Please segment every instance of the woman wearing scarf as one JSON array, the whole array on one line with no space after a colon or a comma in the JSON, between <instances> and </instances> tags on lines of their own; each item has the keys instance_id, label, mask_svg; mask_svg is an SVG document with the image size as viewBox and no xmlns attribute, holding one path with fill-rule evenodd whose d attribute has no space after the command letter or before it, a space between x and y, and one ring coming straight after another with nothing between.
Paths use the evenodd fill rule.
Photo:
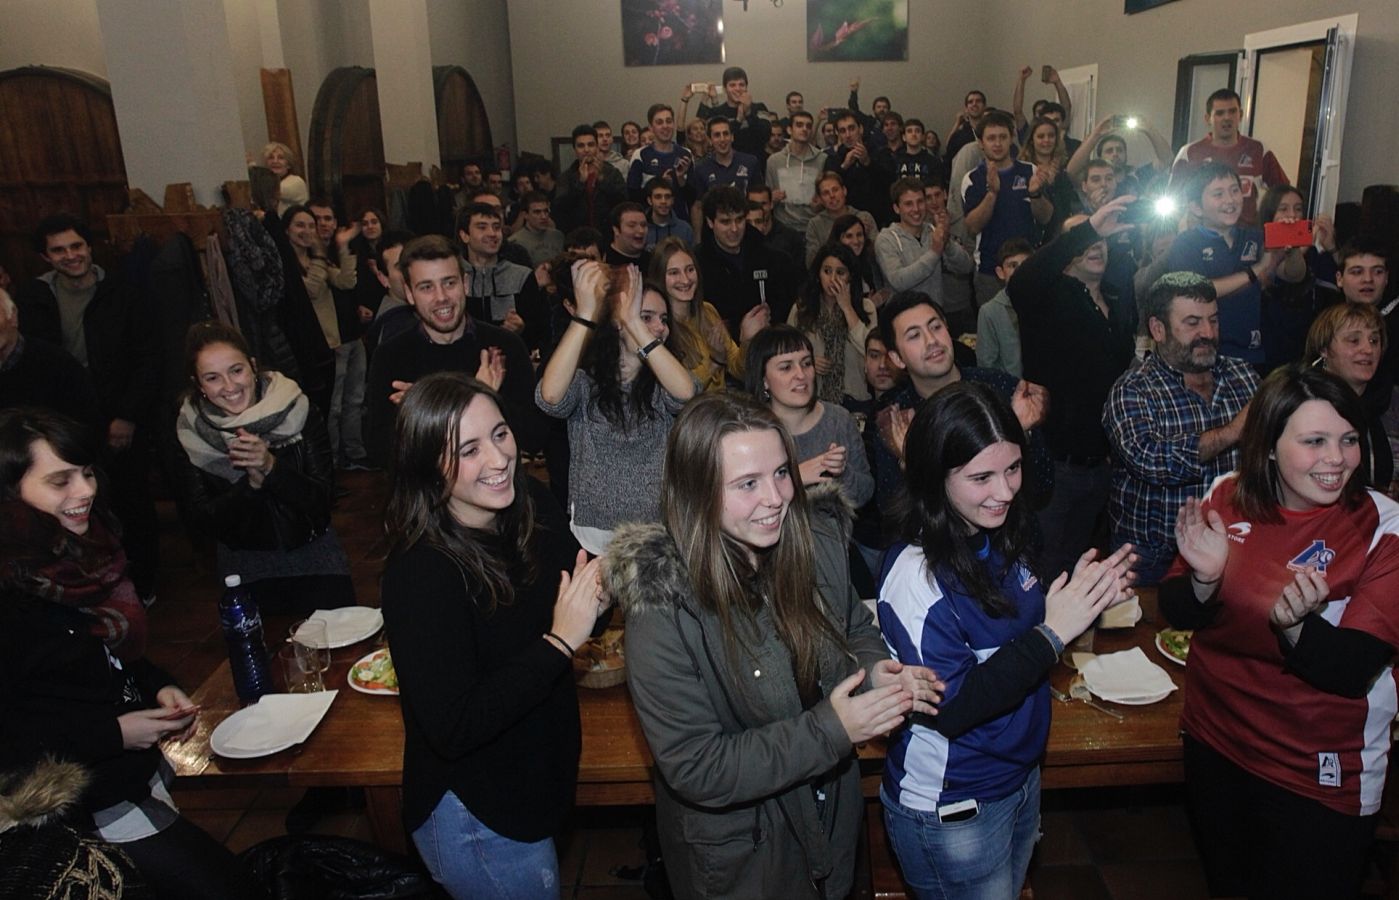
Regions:
<instances>
[{"instance_id":1,"label":"woman wearing scarf","mask_svg":"<svg viewBox=\"0 0 1399 900\"><path fill-rule=\"evenodd\" d=\"M332 485L331 451L324 421L294 381L274 371L259 372L242 335L212 320L192 326L186 341L186 360L192 387L179 411L175 435L183 452L174 454L179 470L176 480L182 506L190 523L217 540L219 575L239 574L245 584L252 584L260 606L278 612L302 613L354 604L347 557L329 523Z\"/></svg>"},{"instance_id":2,"label":"woman wearing scarf","mask_svg":"<svg viewBox=\"0 0 1399 900\"><path fill-rule=\"evenodd\" d=\"M5 819L47 802L53 807L28 819L34 825L61 825L42 834L34 828L5 829L5 886L77 849L116 844L124 854L121 880L132 877L124 859L132 861L141 879L126 884L133 894L143 881L157 900L192 897L241 900L259 896L248 874L229 850L180 815L168 791L175 774L158 745L166 739L183 740L193 732L198 710L170 676L143 658L146 629L145 612L126 573L125 557L99 488L94 449L83 426L47 410L18 408L0 412L0 655L6 662L6 689L0 693L0 765ZM60 883L43 886L77 893L81 879L70 868Z\"/></svg>"},{"instance_id":3,"label":"woman wearing scarf","mask_svg":"<svg viewBox=\"0 0 1399 900\"><path fill-rule=\"evenodd\" d=\"M858 263L848 248L841 244L827 244L816 253L804 284L788 318L788 322L802 331L814 347L818 399L839 406L847 396L857 400L868 399L869 389L864 378L864 340L876 318L876 308L869 298L852 293L852 279L859 277Z\"/></svg>"}]
</instances>

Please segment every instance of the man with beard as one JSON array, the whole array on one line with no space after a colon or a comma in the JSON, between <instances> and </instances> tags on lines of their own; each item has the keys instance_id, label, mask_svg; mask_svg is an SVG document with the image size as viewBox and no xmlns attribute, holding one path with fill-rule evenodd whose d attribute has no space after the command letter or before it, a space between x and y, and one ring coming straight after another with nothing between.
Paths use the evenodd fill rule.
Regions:
<instances>
[{"instance_id":1,"label":"man with beard","mask_svg":"<svg viewBox=\"0 0 1399 900\"><path fill-rule=\"evenodd\" d=\"M1111 507L1112 547L1131 541L1141 559L1135 567L1138 583L1153 584L1160 580L1176 555L1174 527L1178 511L1187 498L1201 499L1216 478L1237 468L1238 447L1251 397L1260 383L1252 367L1243 360L1219 355L1218 303L1214 287L1206 277L1190 272L1170 272L1156 281L1147 297L1148 328L1157 348L1139 368L1127 372L1114 385L1103 411L1102 422L1113 448Z\"/></svg>"},{"instance_id":2,"label":"man with beard","mask_svg":"<svg viewBox=\"0 0 1399 900\"><path fill-rule=\"evenodd\" d=\"M377 350L369 371L367 395L368 426L366 434L370 458L379 466L385 465L393 436L397 406L414 382L438 371L458 371L470 374L499 392L503 401L503 412L521 447L531 451L541 448L547 424L533 402L535 378L527 350L520 337L510 331L469 316L462 259L442 235L426 235L412 240L402 248L397 265L404 279L404 291L418 318L418 327L383 343Z\"/></svg>"}]
</instances>

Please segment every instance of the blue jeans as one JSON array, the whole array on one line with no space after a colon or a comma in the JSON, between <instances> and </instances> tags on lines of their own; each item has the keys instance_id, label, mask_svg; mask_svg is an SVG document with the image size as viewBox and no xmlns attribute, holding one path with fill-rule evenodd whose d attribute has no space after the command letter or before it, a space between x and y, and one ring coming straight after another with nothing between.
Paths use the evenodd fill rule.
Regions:
<instances>
[{"instance_id":1,"label":"blue jeans","mask_svg":"<svg viewBox=\"0 0 1399 900\"><path fill-rule=\"evenodd\" d=\"M957 822L941 823L936 813L909 809L894 801L880 788L887 832L906 881L919 900L1004 900L1018 896L1027 873L1033 848L1039 834L1040 774L1036 767L1019 789L1003 799L983 803L975 816Z\"/></svg>"},{"instance_id":2,"label":"blue jeans","mask_svg":"<svg viewBox=\"0 0 1399 900\"><path fill-rule=\"evenodd\" d=\"M412 833L412 839L432 877L454 898L480 900L557 900L560 892L557 856L552 837L533 843L522 843L497 835L478 820L451 791L446 791L426 822Z\"/></svg>"}]
</instances>

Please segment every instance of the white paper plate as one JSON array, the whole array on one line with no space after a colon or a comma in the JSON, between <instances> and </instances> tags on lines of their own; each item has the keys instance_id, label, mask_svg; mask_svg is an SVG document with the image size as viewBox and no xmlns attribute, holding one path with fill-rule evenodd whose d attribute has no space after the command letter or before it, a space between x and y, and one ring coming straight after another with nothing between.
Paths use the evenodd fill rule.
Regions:
<instances>
[{"instance_id":1,"label":"white paper plate","mask_svg":"<svg viewBox=\"0 0 1399 900\"><path fill-rule=\"evenodd\" d=\"M332 690L315 694L296 695L300 703L303 699L320 707L309 713L304 713L305 723L296 736L269 745L252 748L229 746L229 742L238 735L249 719L262 713L255 704L236 711L221 722L210 735L210 747L217 754L226 758L241 759L257 758L275 754L305 741L319 724L329 707L337 692Z\"/></svg>"},{"instance_id":2,"label":"white paper plate","mask_svg":"<svg viewBox=\"0 0 1399 900\"><path fill-rule=\"evenodd\" d=\"M379 609L367 607L352 606L329 610L317 610L309 618L327 622L328 641L326 649L339 649L353 644L373 636L383 627L383 618Z\"/></svg>"},{"instance_id":3,"label":"white paper plate","mask_svg":"<svg viewBox=\"0 0 1399 900\"><path fill-rule=\"evenodd\" d=\"M1132 706L1135 705L1149 705L1162 701L1172 693L1174 689L1167 689L1157 695L1128 699L1121 699L1114 697L1105 697L1095 694L1098 699L1113 703Z\"/></svg>"},{"instance_id":4,"label":"white paper plate","mask_svg":"<svg viewBox=\"0 0 1399 900\"><path fill-rule=\"evenodd\" d=\"M381 653L388 653L388 649L379 649L365 655L349 668L346 678L350 687L357 692L374 695L399 696L400 690L372 688L358 682L353 676L355 667L367 662L373 657Z\"/></svg>"}]
</instances>

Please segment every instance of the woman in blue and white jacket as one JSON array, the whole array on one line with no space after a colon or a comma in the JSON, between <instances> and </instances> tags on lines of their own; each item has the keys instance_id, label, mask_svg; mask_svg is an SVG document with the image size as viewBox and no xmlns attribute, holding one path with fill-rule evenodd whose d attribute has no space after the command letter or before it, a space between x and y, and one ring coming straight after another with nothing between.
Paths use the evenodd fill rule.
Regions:
<instances>
[{"instance_id":1,"label":"woman in blue and white jacket","mask_svg":"<svg viewBox=\"0 0 1399 900\"><path fill-rule=\"evenodd\" d=\"M884 638L901 663L932 667L948 685L936 718L915 715L912 726L898 733L890 746L881 790L887 829L905 876L918 898L1004 898L1016 896L1025 877L1039 824L1039 759L1046 745L1050 721L1047 674L1065 645L1092 624L1102 610L1130 596L1130 547L1125 545L1106 560L1096 561L1091 550L1080 559L1072 575L1062 574L1046 589L1028 566L1031 513L1019 499L1025 436L1009 406L984 385L962 382L942 390L920 406L907 434L906 473L910 503L903 523L904 547L896 547L879 595L878 614Z\"/></svg>"}]
</instances>

